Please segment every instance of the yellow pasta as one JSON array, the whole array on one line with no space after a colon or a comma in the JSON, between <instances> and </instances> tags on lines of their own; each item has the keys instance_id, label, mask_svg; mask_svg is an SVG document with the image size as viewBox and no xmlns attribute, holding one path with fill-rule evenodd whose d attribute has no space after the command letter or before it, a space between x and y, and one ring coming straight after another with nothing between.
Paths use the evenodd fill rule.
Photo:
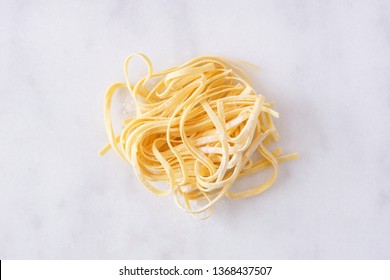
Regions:
<instances>
[{"instance_id":1,"label":"yellow pasta","mask_svg":"<svg viewBox=\"0 0 390 280\"><path fill-rule=\"evenodd\" d=\"M126 82L113 84L106 93L104 112L109 144L100 151L101 156L111 148L124 160L132 165L138 177L148 190L157 195L172 195L177 204L186 211L193 214L202 214L206 217L211 214L217 202L223 197L238 199L257 195L269 188L276 180L279 163L297 158L298 154L283 155L280 148L270 151L268 145L280 139L271 117L278 117L278 113L272 109L273 104L265 101L264 96L256 94L247 75L243 71L226 60L217 57L207 56L198 57L184 64L159 72L154 72L151 61L143 54L132 54L124 62ZM126 88L136 104L137 115L124 121L124 127L119 136L114 134L110 113L113 94L120 88ZM267 168L273 168L273 174L265 183L243 191L235 191L232 187L236 179L258 172ZM147 63L148 74L133 85L129 82L128 71L128 64L135 55L141 58ZM158 182L163 182L166 187L156 186ZM258 159L254 160L256 153Z\"/></svg>"}]
</instances>

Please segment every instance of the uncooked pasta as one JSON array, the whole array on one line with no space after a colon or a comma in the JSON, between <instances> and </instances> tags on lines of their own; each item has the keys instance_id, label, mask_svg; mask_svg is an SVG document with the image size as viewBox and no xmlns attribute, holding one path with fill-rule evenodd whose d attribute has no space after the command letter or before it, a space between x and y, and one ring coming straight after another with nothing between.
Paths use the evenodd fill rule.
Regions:
<instances>
[{"instance_id":1,"label":"uncooked pasta","mask_svg":"<svg viewBox=\"0 0 390 280\"><path fill-rule=\"evenodd\" d=\"M277 178L279 163L297 158L298 154L283 155L280 148L270 149L270 144L279 140L279 135L272 120L280 116L273 108L273 103L266 101L263 95L256 94L247 75L244 71L225 59L211 56L200 56L182 65L154 73L151 61L143 54L132 54L124 62L126 82L113 84L106 93L104 110L105 122L109 143L100 153L103 154L111 148L125 161L132 165L138 178L148 190L157 195L172 195L178 206L191 214L203 214L206 218L222 198L240 199L260 194L271 186ZM121 88L126 89L133 99L136 107L137 115L124 120L123 130L115 136L111 116L111 106L114 93ZM273 174L263 183L244 190L234 190L234 183L238 178L257 173L268 168L273 168ZM134 84L129 81L128 64L135 56L142 58L148 67L148 73Z\"/></svg>"}]
</instances>

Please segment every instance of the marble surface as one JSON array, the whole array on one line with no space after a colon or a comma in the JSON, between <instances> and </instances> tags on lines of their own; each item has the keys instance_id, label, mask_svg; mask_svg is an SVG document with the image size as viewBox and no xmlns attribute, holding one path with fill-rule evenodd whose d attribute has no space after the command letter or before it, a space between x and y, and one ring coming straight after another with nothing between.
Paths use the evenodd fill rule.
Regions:
<instances>
[{"instance_id":1,"label":"marble surface","mask_svg":"<svg viewBox=\"0 0 390 280\"><path fill-rule=\"evenodd\" d=\"M0 4L0 132L0 259L15 259L216 259L240 259L244 258L277 259L390 259L390 5L389 1L79 1L20 1L2 0ZM140 51L146 53L153 61L156 69L162 69L199 55L209 54L250 61L262 67L260 72L250 72L257 90L276 102L276 107L281 116L277 126L282 137L281 146L288 152L300 152L301 160L282 165L277 183L261 196L239 201L224 200L209 220L198 221L179 210L170 197L155 197L141 187L130 168L113 153L101 158L96 153L107 141L103 121L103 102L105 90L111 83L124 80L122 64L126 55ZM261 177L254 175L246 183L255 184Z\"/></svg>"}]
</instances>

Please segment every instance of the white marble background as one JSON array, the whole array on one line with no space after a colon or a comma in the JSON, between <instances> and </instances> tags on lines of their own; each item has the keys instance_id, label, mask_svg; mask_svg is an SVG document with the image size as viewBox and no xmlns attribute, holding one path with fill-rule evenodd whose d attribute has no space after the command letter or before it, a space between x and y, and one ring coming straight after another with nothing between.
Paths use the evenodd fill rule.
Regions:
<instances>
[{"instance_id":1,"label":"white marble background","mask_svg":"<svg viewBox=\"0 0 390 280\"><path fill-rule=\"evenodd\" d=\"M234 259L249 258L272 259L390 259L390 1L89 1L21 1L1 0L0 8L0 258L15 259L132 259L211 258ZM171 198L155 197L140 187L131 169L113 153L101 158L96 153L106 142L102 108L105 90L112 82L123 81L122 64L126 55L139 51L147 53L159 69L183 62L197 55L210 54L250 61L262 67L262 72L251 72L257 89L275 102L281 117L277 124L282 138L281 145L289 152L300 151L302 159L281 166L281 174L275 186L261 196L240 201L223 201L212 218L206 221L198 221L179 210ZM247 183L255 184L262 175L252 177Z\"/></svg>"}]
</instances>

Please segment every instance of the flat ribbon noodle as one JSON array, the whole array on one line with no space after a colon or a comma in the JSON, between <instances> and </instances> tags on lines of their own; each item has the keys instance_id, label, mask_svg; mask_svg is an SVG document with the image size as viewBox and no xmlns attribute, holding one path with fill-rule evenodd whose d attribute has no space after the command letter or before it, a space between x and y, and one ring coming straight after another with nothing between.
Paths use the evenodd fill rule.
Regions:
<instances>
[{"instance_id":1,"label":"flat ribbon noodle","mask_svg":"<svg viewBox=\"0 0 390 280\"><path fill-rule=\"evenodd\" d=\"M146 55L139 53L128 56L124 65L126 82L113 84L106 93L104 111L109 144L100 151L101 156L112 147L121 158L132 165L139 179L149 191L160 196L172 194L179 207L193 214L204 214L203 219L211 214L217 202L223 197L238 199L257 195L269 188L277 178L279 163L298 158L299 154L281 155L283 151L279 147L272 152L266 147L279 140L279 135L272 120L279 117L278 113L272 109L273 103L265 102L264 96L256 94L247 75L244 71L223 58L208 56L198 57L182 65L154 73L151 61ZM126 88L134 99L137 109L137 116L124 120L124 127L120 135L115 136L111 118L111 104L114 93L121 88ZM243 191L234 191L233 185L236 179L256 173L267 168L273 168L273 174L265 183ZM135 55L144 60L149 73L134 84L129 83L128 64ZM152 185L156 182L165 182L170 187L164 190ZM257 160L252 159L257 152Z\"/></svg>"}]
</instances>

